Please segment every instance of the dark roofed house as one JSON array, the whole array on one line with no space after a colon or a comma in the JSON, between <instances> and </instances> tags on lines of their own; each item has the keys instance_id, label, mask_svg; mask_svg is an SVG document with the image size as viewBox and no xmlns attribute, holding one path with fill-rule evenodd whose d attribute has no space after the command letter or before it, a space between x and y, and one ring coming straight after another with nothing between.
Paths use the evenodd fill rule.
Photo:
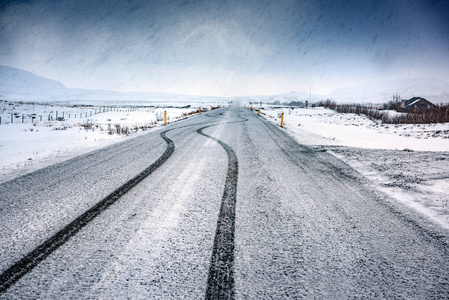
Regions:
<instances>
[{"instance_id":1,"label":"dark roofed house","mask_svg":"<svg viewBox=\"0 0 449 300\"><path fill-rule=\"evenodd\" d=\"M430 109L434 107L435 107L435 105L429 101L424 98L420 97L414 97L406 101L404 99L400 102L399 109L402 111Z\"/></svg>"}]
</instances>

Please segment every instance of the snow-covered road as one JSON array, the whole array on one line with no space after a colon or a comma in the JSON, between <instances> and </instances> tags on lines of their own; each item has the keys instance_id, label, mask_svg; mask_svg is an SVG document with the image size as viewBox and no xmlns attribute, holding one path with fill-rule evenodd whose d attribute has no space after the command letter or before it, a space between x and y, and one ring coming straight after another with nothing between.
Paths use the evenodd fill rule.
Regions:
<instances>
[{"instance_id":1,"label":"snow-covered road","mask_svg":"<svg viewBox=\"0 0 449 300\"><path fill-rule=\"evenodd\" d=\"M167 148L167 144L160 134L163 130L176 147L172 155L159 167L50 254L0 295L0 299L21 298L62 299L66 298L141 299L195 299L220 295L238 299L293 298L341 299L354 298L388 299L397 298L420 299L449 297L449 234L381 193L370 189L363 176L334 156L324 152L298 144L281 129L243 108L233 107L210 112L35 172L0 185L0 246L0 267L3 285L4 271L107 196L158 160ZM213 267L227 274L224 282L210 278L211 260ZM216 253L222 254L217 264ZM236 156L234 163L230 150Z\"/></svg>"}]
</instances>

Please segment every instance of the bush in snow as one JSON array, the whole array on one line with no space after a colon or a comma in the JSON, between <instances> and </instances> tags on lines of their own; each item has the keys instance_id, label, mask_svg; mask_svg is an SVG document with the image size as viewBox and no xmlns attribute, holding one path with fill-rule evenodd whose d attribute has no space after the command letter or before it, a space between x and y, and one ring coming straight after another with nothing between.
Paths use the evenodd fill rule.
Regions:
<instances>
[{"instance_id":1,"label":"bush in snow","mask_svg":"<svg viewBox=\"0 0 449 300\"><path fill-rule=\"evenodd\" d=\"M387 112L382 110L378 110L369 106L358 104L338 104L332 100L328 99L325 101L321 101L316 104L318 106L325 107L336 111L340 113L352 113L360 115L362 114L373 120L381 120L382 123L389 124L419 124L442 123L449 122L449 104L442 105L429 109L412 110L407 113L392 116ZM387 103L387 105L392 104L393 103Z\"/></svg>"}]
</instances>

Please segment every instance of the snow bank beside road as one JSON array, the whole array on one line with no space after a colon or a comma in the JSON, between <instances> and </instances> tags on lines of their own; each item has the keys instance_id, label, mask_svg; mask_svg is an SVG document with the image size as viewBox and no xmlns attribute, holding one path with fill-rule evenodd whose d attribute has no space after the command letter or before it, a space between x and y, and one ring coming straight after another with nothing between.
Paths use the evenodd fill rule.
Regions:
<instances>
[{"instance_id":1,"label":"snow bank beside road","mask_svg":"<svg viewBox=\"0 0 449 300\"><path fill-rule=\"evenodd\" d=\"M365 117L352 114L342 114L326 109L286 109L263 110L267 119L278 124L280 123L279 115L284 111L284 126L291 135L300 143L328 151L347 163L371 181L376 188L402 203L412 208L449 231L449 123L440 124L410 125L382 125L372 121Z\"/></svg>"},{"instance_id":2,"label":"snow bank beside road","mask_svg":"<svg viewBox=\"0 0 449 300\"><path fill-rule=\"evenodd\" d=\"M317 145L334 145L365 148L376 149L396 149L398 150L409 149L417 151L449 151L449 123L440 124L394 125L376 123L362 115L350 114L341 114L332 110L324 109L306 109L296 108L294 109L283 109L265 110L263 111L269 119L274 122L280 122L278 115L284 111L284 127L288 130L296 134L301 136L300 144Z\"/></svg>"}]
</instances>

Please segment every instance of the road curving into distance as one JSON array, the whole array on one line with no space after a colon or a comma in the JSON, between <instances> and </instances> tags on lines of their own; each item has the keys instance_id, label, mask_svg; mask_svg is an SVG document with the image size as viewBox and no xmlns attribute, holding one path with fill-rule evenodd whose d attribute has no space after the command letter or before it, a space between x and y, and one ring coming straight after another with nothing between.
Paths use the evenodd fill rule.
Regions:
<instances>
[{"instance_id":1,"label":"road curving into distance","mask_svg":"<svg viewBox=\"0 0 449 300\"><path fill-rule=\"evenodd\" d=\"M370 184L358 173L332 155L297 143L280 128L260 118L256 113L240 107L218 109L135 138L0 184L1 244L0 263L2 291L0 299L21 298L92 298L209 299L314 298L325 299L376 298L441 299L449 297L449 262L448 233L382 194L371 189ZM18 269L16 276L9 275L12 269ZM34 257L28 263L27 254ZM73 228L72 223L83 224Z\"/></svg>"}]
</instances>

